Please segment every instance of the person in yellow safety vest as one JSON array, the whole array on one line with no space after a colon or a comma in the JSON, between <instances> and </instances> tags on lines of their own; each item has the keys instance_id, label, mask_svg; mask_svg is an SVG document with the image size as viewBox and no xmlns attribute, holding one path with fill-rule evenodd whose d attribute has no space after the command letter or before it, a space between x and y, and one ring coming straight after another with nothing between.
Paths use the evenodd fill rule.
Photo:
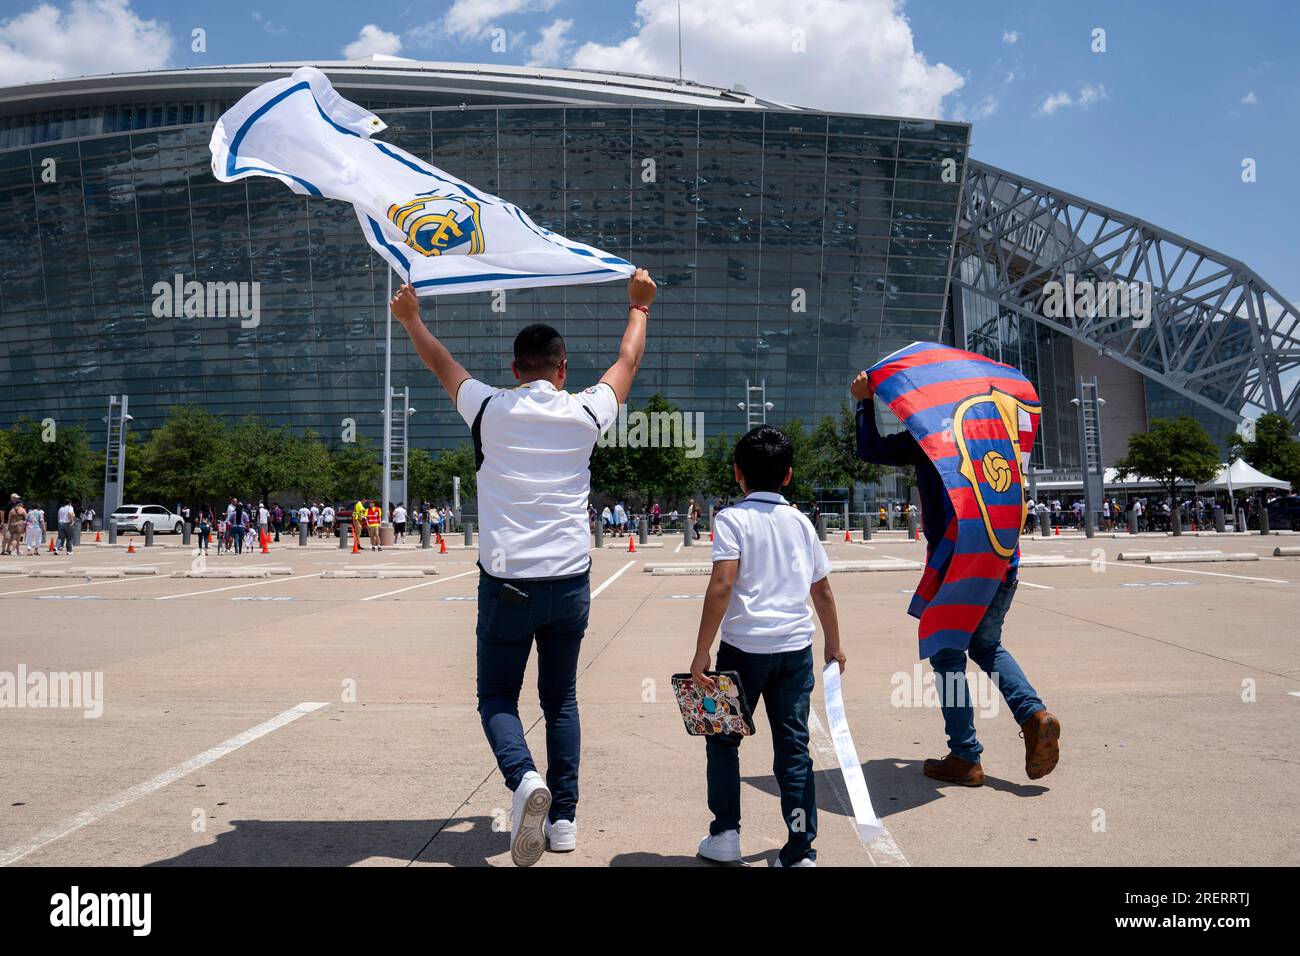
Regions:
<instances>
[{"instance_id":1,"label":"person in yellow safety vest","mask_svg":"<svg viewBox=\"0 0 1300 956\"><path fill-rule=\"evenodd\" d=\"M382 509L377 502L371 502L370 506L365 513L365 518L370 540L371 549L381 551L380 538L380 526L383 515Z\"/></svg>"},{"instance_id":2,"label":"person in yellow safety vest","mask_svg":"<svg viewBox=\"0 0 1300 956\"><path fill-rule=\"evenodd\" d=\"M362 535L365 525L366 505L359 499L355 504L352 514L352 531L354 539L358 541Z\"/></svg>"}]
</instances>

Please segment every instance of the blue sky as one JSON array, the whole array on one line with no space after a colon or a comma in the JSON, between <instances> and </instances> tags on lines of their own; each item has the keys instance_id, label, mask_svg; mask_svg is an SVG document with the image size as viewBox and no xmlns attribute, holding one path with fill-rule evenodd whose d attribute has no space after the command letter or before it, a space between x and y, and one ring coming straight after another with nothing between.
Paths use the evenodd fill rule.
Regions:
<instances>
[{"instance_id":1,"label":"blue sky","mask_svg":"<svg viewBox=\"0 0 1300 956\"><path fill-rule=\"evenodd\" d=\"M1300 3L1283 0L1064 3L1045 0L797 0L683 0L685 76L707 82L743 85L765 97L838 110L967 119L974 124L972 156L1138 216L1245 261L1294 303L1300 296L1294 224L1300 211L1300 190L1293 167L1300 150ZM341 59L346 47L424 59L621 69L630 72L675 73L677 62L675 0L463 0L371 6L334 0L210 4L175 0L46 0L3 0L0 4L0 83L150 66L210 65L272 60ZM1247 156L1257 163L1257 182L1242 183L1240 165ZM191 52L191 29L206 30L206 53ZM1092 51L1094 28L1105 29L1105 53ZM504 30L505 50L492 49L492 28ZM791 37L802 31L804 49L793 51Z\"/></svg>"}]
</instances>

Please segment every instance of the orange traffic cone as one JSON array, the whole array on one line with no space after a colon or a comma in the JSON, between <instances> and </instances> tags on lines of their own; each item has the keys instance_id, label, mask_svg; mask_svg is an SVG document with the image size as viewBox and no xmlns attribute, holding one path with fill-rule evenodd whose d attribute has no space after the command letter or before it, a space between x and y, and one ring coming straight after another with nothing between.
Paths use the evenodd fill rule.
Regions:
<instances>
[{"instance_id":1,"label":"orange traffic cone","mask_svg":"<svg viewBox=\"0 0 1300 956\"><path fill-rule=\"evenodd\" d=\"M128 548L126 553L130 554L134 554L135 552L133 541L133 539L128 539Z\"/></svg>"},{"instance_id":2,"label":"orange traffic cone","mask_svg":"<svg viewBox=\"0 0 1300 956\"><path fill-rule=\"evenodd\" d=\"M439 554L446 554L448 553L445 540L439 535Z\"/></svg>"},{"instance_id":3,"label":"orange traffic cone","mask_svg":"<svg viewBox=\"0 0 1300 956\"><path fill-rule=\"evenodd\" d=\"M1056 536L1060 536L1060 526L1056 524L1055 529L1055 534Z\"/></svg>"},{"instance_id":4,"label":"orange traffic cone","mask_svg":"<svg viewBox=\"0 0 1300 956\"><path fill-rule=\"evenodd\" d=\"M95 543L101 543L101 534L100 532L96 532Z\"/></svg>"},{"instance_id":5,"label":"orange traffic cone","mask_svg":"<svg viewBox=\"0 0 1300 956\"><path fill-rule=\"evenodd\" d=\"M55 553L55 540L52 536L49 540L49 544L48 549L49 553Z\"/></svg>"},{"instance_id":6,"label":"orange traffic cone","mask_svg":"<svg viewBox=\"0 0 1300 956\"><path fill-rule=\"evenodd\" d=\"M629 540L628 553L636 553L635 538L630 536L629 535Z\"/></svg>"},{"instance_id":7,"label":"orange traffic cone","mask_svg":"<svg viewBox=\"0 0 1300 956\"><path fill-rule=\"evenodd\" d=\"M269 541L269 535L265 532L260 531L259 533L261 538L261 553L265 554L269 554L269 549L268 545Z\"/></svg>"},{"instance_id":8,"label":"orange traffic cone","mask_svg":"<svg viewBox=\"0 0 1300 956\"><path fill-rule=\"evenodd\" d=\"M713 542L714 538L714 534L712 530L710 532L710 537L709 539L711 543Z\"/></svg>"},{"instance_id":9,"label":"orange traffic cone","mask_svg":"<svg viewBox=\"0 0 1300 956\"><path fill-rule=\"evenodd\" d=\"M850 531L847 527L845 530L845 536L844 538L845 542L851 542L851 536Z\"/></svg>"},{"instance_id":10,"label":"orange traffic cone","mask_svg":"<svg viewBox=\"0 0 1300 956\"><path fill-rule=\"evenodd\" d=\"M360 553L359 544L359 540L357 536L353 534L353 544L351 552L352 554L356 554Z\"/></svg>"}]
</instances>

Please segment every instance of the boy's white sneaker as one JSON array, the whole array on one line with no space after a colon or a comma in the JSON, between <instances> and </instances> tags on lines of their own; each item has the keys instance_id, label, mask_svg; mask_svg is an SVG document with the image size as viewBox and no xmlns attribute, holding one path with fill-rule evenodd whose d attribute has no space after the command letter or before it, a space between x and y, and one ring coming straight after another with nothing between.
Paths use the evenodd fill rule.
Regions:
<instances>
[{"instance_id":1,"label":"boy's white sneaker","mask_svg":"<svg viewBox=\"0 0 1300 956\"><path fill-rule=\"evenodd\" d=\"M738 863L742 860L740 845L739 830L728 830L717 834L708 836L700 841L698 853L702 858L721 863Z\"/></svg>"},{"instance_id":2,"label":"boy's white sneaker","mask_svg":"<svg viewBox=\"0 0 1300 956\"><path fill-rule=\"evenodd\" d=\"M576 822L567 820L552 821L548 819L544 824L543 828L548 848L553 852L570 852L576 849Z\"/></svg>"},{"instance_id":3,"label":"boy's white sneaker","mask_svg":"<svg viewBox=\"0 0 1300 956\"><path fill-rule=\"evenodd\" d=\"M813 859L804 857L792 865L791 863L791 868L804 867L816 867L817 863ZM773 867L782 867L783 865L778 857L774 860Z\"/></svg>"},{"instance_id":4,"label":"boy's white sneaker","mask_svg":"<svg viewBox=\"0 0 1300 956\"><path fill-rule=\"evenodd\" d=\"M525 773L513 795L511 849L512 860L518 867L532 866L542 856L546 841L542 828L549 812L552 796L538 771L530 771Z\"/></svg>"}]
</instances>

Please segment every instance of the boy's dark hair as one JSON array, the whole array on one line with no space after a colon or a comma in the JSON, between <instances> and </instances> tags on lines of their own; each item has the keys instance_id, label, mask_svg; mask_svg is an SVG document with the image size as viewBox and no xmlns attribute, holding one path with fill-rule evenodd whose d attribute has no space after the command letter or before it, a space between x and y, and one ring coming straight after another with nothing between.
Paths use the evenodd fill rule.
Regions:
<instances>
[{"instance_id":1,"label":"boy's dark hair","mask_svg":"<svg viewBox=\"0 0 1300 956\"><path fill-rule=\"evenodd\" d=\"M554 327L537 322L526 327L519 332L514 341L514 359L520 373L539 374L548 374L556 370L565 359L567 354L563 337Z\"/></svg>"},{"instance_id":2,"label":"boy's dark hair","mask_svg":"<svg viewBox=\"0 0 1300 956\"><path fill-rule=\"evenodd\" d=\"M738 441L733 458L744 477L746 485L750 491L779 492L787 472L792 467L793 447L788 437L778 429L769 425L760 425L747 433Z\"/></svg>"}]
</instances>

